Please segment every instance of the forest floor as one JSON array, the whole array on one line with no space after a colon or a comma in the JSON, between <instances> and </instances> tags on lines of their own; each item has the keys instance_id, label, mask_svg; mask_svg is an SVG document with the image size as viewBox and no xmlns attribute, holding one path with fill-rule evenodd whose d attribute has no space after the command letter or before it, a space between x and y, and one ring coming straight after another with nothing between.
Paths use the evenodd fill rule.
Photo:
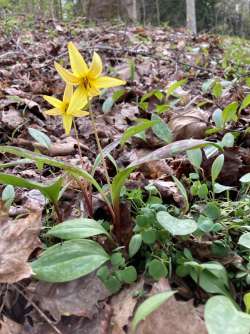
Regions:
<instances>
[{"instance_id":1,"label":"forest floor","mask_svg":"<svg viewBox=\"0 0 250 334\"><path fill-rule=\"evenodd\" d=\"M141 302L154 294L172 290L176 293L138 325L135 333L213 333L243 333L249 333L250 296L248 290L250 279L250 198L249 194L250 174L250 97L250 45L247 41L205 34L194 37L182 29L117 25L83 26L80 21L70 24L51 21L34 22L30 28L25 22L15 28L2 21L0 27L0 181L2 193L0 223L0 334L101 333L123 334L131 332L131 322ZM42 96L49 95L62 98L65 85L54 68L54 60L67 67L69 63L67 45L70 40L74 43L89 63L95 50L102 57L105 74L126 80L126 86L104 91L92 104L102 148L107 147L106 151L109 176L113 179L119 169L126 168L132 163L139 166L132 171L121 192L121 229L115 247L102 236L91 237L109 253L113 252L111 264L97 275L93 273L67 282L53 283L35 279L32 273L30 262L35 261L46 248L63 241L45 234L60 221L87 216L80 185L67 174L67 170L56 165L55 160L81 168L91 173L98 151L90 117L76 118L76 125L79 136L82 159L79 155L77 140L73 128L69 136L65 135L61 117L50 117L43 113L50 107ZM55 209L32 182L36 182L43 186L59 178L64 188ZM107 226L111 219L107 206L94 187L93 192L93 218L102 223L112 236L112 230ZM104 167L99 163L94 174L97 182L102 185L106 184ZM20 149L41 153L47 160L33 159ZM119 145L123 133L128 133L125 145ZM5 145L18 148L15 155ZM72 262L69 266L74 273L76 263ZM126 130L131 127L136 130L131 135ZM185 152L193 147L197 148L189 154ZM150 312L144 310L140 320ZM220 316L220 325L213 320ZM222 312L223 308L228 309L227 316ZM158 121L150 125L149 120ZM14 180L11 175L20 177Z\"/></svg>"}]
</instances>

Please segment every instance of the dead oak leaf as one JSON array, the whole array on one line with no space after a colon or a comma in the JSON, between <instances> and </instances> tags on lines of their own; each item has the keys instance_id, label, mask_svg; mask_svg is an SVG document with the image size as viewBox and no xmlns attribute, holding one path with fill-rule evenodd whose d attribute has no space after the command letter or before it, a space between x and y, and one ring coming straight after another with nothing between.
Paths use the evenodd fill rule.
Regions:
<instances>
[{"instance_id":1,"label":"dead oak leaf","mask_svg":"<svg viewBox=\"0 0 250 334\"><path fill-rule=\"evenodd\" d=\"M32 272L31 267L27 262L30 255L40 244L38 237L41 226L41 211L40 207L34 207L27 217L20 219L13 220L9 219L8 215L4 206L0 201L0 283L14 283L31 276Z\"/></svg>"}]
</instances>

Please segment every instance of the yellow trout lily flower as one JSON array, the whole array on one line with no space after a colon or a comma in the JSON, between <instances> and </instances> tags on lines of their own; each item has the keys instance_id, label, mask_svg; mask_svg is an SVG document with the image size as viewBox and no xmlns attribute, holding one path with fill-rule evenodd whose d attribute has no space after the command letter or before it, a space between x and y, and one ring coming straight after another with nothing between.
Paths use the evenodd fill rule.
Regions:
<instances>
[{"instance_id":1,"label":"yellow trout lily flower","mask_svg":"<svg viewBox=\"0 0 250 334\"><path fill-rule=\"evenodd\" d=\"M71 126L72 128L73 117L82 117L86 116L90 113L81 109L88 104L87 97L79 99L79 95L73 92L73 86L67 83L64 93L62 101L54 97L50 96L43 96L44 99L51 104L54 108L45 111L45 114L52 116L61 116L63 120L63 126L65 130L66 135L70 135Z\"/></svg>"},{"instance_id":2,"label":"yellow trout lily flower","mask_svg":"<svg viewBox=\"0 0 250 334\"><path fill-rule=\"evenodd\" d=\"M65 69L59 64L55 62L55 67L57 71L64 81L67 83L78 86L76 90L79 97L87 96L88 97L92 97L100 95L100 89L105 88L109 88L118 86L126 84L126 82L122 80L106 76L101 76L103 68L102 61L99 55L95 51L93 55L92 62L89 67L78 50L72 42L68 43L68 48L70 61L72 72Z\"/></svg>"}]
</instances>

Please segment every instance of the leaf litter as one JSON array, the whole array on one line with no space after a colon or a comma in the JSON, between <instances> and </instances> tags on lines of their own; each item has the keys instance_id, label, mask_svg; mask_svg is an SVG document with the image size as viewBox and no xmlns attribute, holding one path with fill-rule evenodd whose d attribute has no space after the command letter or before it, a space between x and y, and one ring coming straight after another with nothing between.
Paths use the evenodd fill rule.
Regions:
<instances>
[{"instance_id":1,"label":"leaf litter","mask_svg":"<svg viewBox=\"0 0 250 334\"><path fill-rule=\"evenodd\" d=\"M147 184L155 186L163 199L172 203L183 209L185 205L183 195L173 181L172 176L187 176L190 167L181 152L205 143L204 137L216 143L228 131L246 130L249 119L249 107L243 110L239 121L208 136L206 130L215 127L213 116L217 108L223 109L229 102L240 101L250 90L248 86L239 81L232 86L219 65L223 59L219 36L204 35L194 38L186 32L160 28L134 27L81 27L76 24L70 34L68 24L57 25L55 37L49 39L50 23L36 25L31 31L15 32L15 38L1 36L0 59L1 68L0 103L0 122L1 143L39 151L53 157L57 157L76 166L81 164L77 149L77 143L73 137L65 137L61 123L55 118L47 118L42 112L49 106L42 100L41 95L62 95L64 88L53 67L54 60L66 63L66 43L75 35L75 42L84 56L89 59L92 49L101 53L109 70L128 82L122 95L109 109L107 99L113 96L104 92L101 98L102 103L106 102L105 114L101 103L95 103L94 108L97 118L97 129L103 148L117 140L129 126L136 124L137 118L150 119L160 103L159 114L168 126L175 140L170 146L160 140L154 131L146 131L145 136L133 137L122 151L118 144L110 150L120 167L141 165L139 171L132 173L128 186L144 189ZM179 279L168 282L165 278L154 284L141 281L123 289L111 298L99 279L93 274L67 283L53 284L35 281L31 276L32 272L29 260L37 256L42 245L39 238L47 228L46 216L47 204L40 195L24 191L15 194L15 204L8 211L1 201L0 274L1 289L0 308L3 312L0 333L94 333L128 333L135 310L144 298L139 296L142 291L148 295L170 290L177 281L177 288L182 296L191 296L188 301L180 301L173 296L139 325L137 333L165 332L165 328L172 328L167 333L207 333L203 317L204 311L193 304L201 297L199 288L194 295L191 290L181 294L188 287ZM250 171L249 146L249 130L241 139L241 145L225 149L225 162L218 181L224 185L238 186L240 177ZM86 169L91 171L97 151L91 124L88 120L77 119L76 124L81 142L81 149ZM58 169L46 166L42 172L37 172L33 164L7 167L6 172L27 177L34 181L49 181L52 173L58 175ZM72 196L71 189L77 189L77 185L66 179L71 186L61 195L66 217L79 216L79 207L84 211L81 196ZM186 242L176 242L177 247L187 247L195 252L199 260L212 259L211 241L207 240L190 240ZM28 132L29 127L37 129L47 134L52 141L52 147L46 148L32 140ZM214 99L212 91L204 90L204 84L215 77L224 82L221 99ZM210 178L211 166L216 156L203 159L202 169L206 178ZM19 315L12 312L13 302L5 302L14 297L7 285L19 287L13 303L23 310ZM170 88L175 82L186 79L187 83L168 94ZM95 212L108 213L101 200L96 201ZM104 173L100 166L96 169L97 181L104 181ZM12 157L2 154L1 163L8 163ZM237 262L232 254L228 254L227 261ZM114 167L109 161L109 171L112 176ZM145 98L146 92L159 91ZM130 208L124 205L124 217ZM143 38L149 39L150 43L142 43ZM200 48L200 54L191 51ZM206 52L201 54L205 43ZM131 234L131 225L126 227ZM138 103L143 98L144 103ZM173 152L178 156L172 157Z\"/></svg>"}]
</instances>

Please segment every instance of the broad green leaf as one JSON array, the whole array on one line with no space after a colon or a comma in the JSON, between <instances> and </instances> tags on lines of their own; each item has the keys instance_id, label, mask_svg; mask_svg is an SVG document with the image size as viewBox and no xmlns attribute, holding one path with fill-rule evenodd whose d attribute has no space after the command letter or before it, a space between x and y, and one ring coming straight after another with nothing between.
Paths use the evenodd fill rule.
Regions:
<instances>
[{"instance_id":1,"label":"broad green leaf","mask_svg":"<svg viewBox=\"0 0 250 334\"><path fill-rule=\"evenodd\" d=\"M220 149L222 148L218 145L204 140L190 139L186 139L184 140L176 141L158 149L147 155L133 162L128 166L130 167L135 166L152 161L163 159L165 159L169 157L191 149L200 148L204 147L208 145L212 145Z\"/></svg>"},{"instance_id":2,"label":"broad green leaf","mask_svg":"<svg viewBox=\"0 0 250 334\"><path fill-rule=\"evenodd\" d=\"M159 123L159 120L156 121L144 120L140 122L139 123L139 124L129 127L123 134L120 141L121 146L123 146L126 142L128 140L135 135L143 131L152 127L158 123Z\"/></svg>"},{"instance_id":3,"label":"broad green leaf","mask_svg":"<svg viewBox=\"0 0 250 334\"><path fill-rule=\"evenodd\" d=\"M82 169L52 158L46 156L38 153L31 152L31 151L16 147L8 146L0 146L0 153L8 153L21 157L33 160L37 163L45 164L51 166L57 167L62 169L70 175L76 178L83 178L94 186L95 186L98 191L102 194L103 194L102 189L96 180L87 172Z\"/></svg>"},{"instance_id":4,"label":"broad green leaf","mask_svg":"<svg viewBox=\"0 0 250 334\"><path fill-rule=\"evenodd\" d=\"M53 203L58 201L61 189L62 189L63 183L63 178L61 177L56 179L55 181L48 185L41 184L36 182L30 181L20 177L8 174L0 173L0 184L12 185L13 186L20 187L28 189L36 189L40 191L43 195Z\"/></svg>"},{"instance_id":5,"label":"broad green leaf","mask_svg":"<svg viewBox=\"0 0 250 334\"><path fill-rule=\"evenodd\" d=\"M142 238L141 234L137 234L133 235L129 243L129 256L132 257L138 252L141 246L142 242Z\"/></svg>"},{"instance_id":6,"label":"broad green leaf","mask_svg":"<svg viewBox=\"0 0 250 334\"><path fill-rule=\"evenodd\" d=\"M28 128L28 131L32 138L34 139L40 144L45 147L49 149L50 148L52 144L50 138L44 133L36 129L32 128Z\"/></svg>"},{"instance_id":7,"label":"broad green leaf","mask_svg":"<svg viewBox=\"0 0 250 334\"><path fill-rule=\"evenodd\" d=\"M245 296L243 298L246 309L246 311L249 315L250 311L250 292L247 293L243 295Z\"/></svg>"},{"instance_id":8,"label":"broad green leaf","mask_svg":"<svg viewBox=\"0 0 250 334\"><path fill-rule=\"evenodd\" d=\"M114 104L113 98L112 97L108 97L104 102L102 106L102 109L103 113L107 113L110 112L110 111L112 108Z\"/></svg>"},{"instance_id":9,"label":"broad green leaf","mask_svg":"<svg viewBox=\"0 0 250 334\"><path fill-rule=\"evenodd\" d=\"M19 159L17 160L5 163L0 164L0 169L4 169L6 168L18 166L26 164L35 164L33 163L35 162L30 159Z\"/></svg>"},{"instance_id":10,"label":"broad green leaf","mask_svg":"<svg viewBox=\"0 0 250 334\"><path fill-rule=\"evenodd\" d=\"M200 148L198 148L196 149L188 150L187 152L187 156L190 162L195 168L199 169L201 165L202 161L202 152Z\"/></svg>"},{"instance_id":11,"label":"broad green leaf","mask_svg":"<svg viewBox=\"0 0 250 334\"><path fill-rule=\"evenodd\" d=\"M8 208L9 207L10 207L14 200L15 196L15 190L13 186L11 185L7 185L4 189L2 193L2 200Z\"/></svg>"},{"instance_id":12,"label":"broad green leaf","mask_svg":"<svg viewBox=\"0 0 250 334\"><path fill-rule=\"evenodd\" d=\"M189 209L189 201L187 192L185 188L181 182L174 176L172 177L178 189L183 197L185 201L185 211L186 213Z\"/></svg>"},{"instance_id":13,"label":"broad green leaf","mask_svg":"<svg viewBox=\"0 0 250 334\"><path fill-rule=\"evenodd\" d=\"M218 80L213 86L212 91L212 95L217 98L221 97L223 90L221 83Z\"/></svg>"},{"instance_id":14,"label":"broad green leaf","mask_svg":"<svg viewBox=\"0 0 250 334\"><path fill-rule=\"evenodd\" d=\"M245 183L250 183L250 173L248 173L244 175L240 178L240 182Z\"/></svg>"},{"instance_id":15,"label":"broad green leaf","mask_svg":"<svg viewBox=\"0 0 250 334\"><path fill-rule=\"evenodd\" d=\"M156 216L158 223L165 229L171 233L173 235L187 235L191 234L196 231L197 227L198 227L195 221L191 219L180 219L175 217L164 211L159 211Z\"/></svg>"},{"instance_id":16,"label":"broad green leaf","mask_svg":"<svg viewBox=\"0 0 250 334\"><path fill-rule=\"evenodd\" d=\"M213 113L212 118L215 123L216 127L219 129L223 128L224 126L223 116L221 115L223 115L223 111L221 109L217 108Z\"/></svg>"},{"instance_id":17,"label":"broad green leaf","mask_svg":"<svg viewBox=\"0 0 250 334\"><path fill-rule=\"evenodd\" d=\"M131 284L136 281L137 277L137 273L135 267L131 266L129 266L123 269L124 270L119 270L117 273L118 276L121 281L128 284Z\"/></svg>"},{"instance_id":18,"label":"broad green leaf","mask_svg":"<svg viewBox=\"0 0 250 334\"><path fill-rule=\"evenodd\" d=\"M120 197L121 190L126 181L131 173L134 169L132 166L131 168L127 168L120 171L119 172L113 179L111 187L111 193L113 205L119 201Z\"/></svg>"},{"instance_id":19,"label":"broad green leaf","mask_svg":"<svg viewBox=\"0 0 250 334\"><path fill-rule=\"evenodd\" d=\"M246 96L243 101L240 107L239 113L240 112L244 109L248 107L250 104L250 94Z\"/></svg>"},{"instance_id":20,"label":"broad green leaf","mask_svg":"<svg viewBox=\"0 0 250 334\"><path fill-rule=\"evenodd\" d=\"M34 277L40 280L54 283L59 282L67 282L89 274L98 268L110 259L109 255L104 250L97 242L91 240L81 239L76 239L57 244L44 251L40 257L31 264L34 273Z\"/></svg>"},{"instance_id":21,"label":"broad green leaf","mask_svg":"<svg viewBox=\"0 0 250 334\"><path fill-rule=\"evenodd\" d=\"M241 236L239 239L238 244L247 248L250 249L250 232L246 232L248 233L245 233L242 235Z\"/></svg>"},{"instance_id":22,"label":"broad green leaf","mask_svg":"<svg viewBox=\"0 0 250 334\"><path fill-rule=\"evenodd\" d=\"M162 304L175 294L175 291L167 291L165 292L159 293L152 296L145 300L137 309L135 313L135 315L132 321L132 329L133 333L134 333L139 323L152 313L154 311L159 308Z\"/></svg>"},{"instance_id":23,"label":"broad green leaf","mask_svg":"<svg viewBox=\"0 0 250 334\"><path fill-rule=\"evenodd\" d=\"M238 118L237 113L238 106L238 102L233 102L231 103L225 107L222 113L222 116L224 123L232 121L234 121L236 122Z\"/></svg>"},{"instance_id":24,"label":"broad green leaf","mask_svg":"<svg viewBox=\"0 0 250 334\"><path fill-rule=\"evenodd\" d=\"M214 184L216 179L217 179L223 167L224 163L224 155L222 154L218 156L214 161L212 165L211 170L212 183Z\"/></svg>"},{"instance_id":25,"label":"broad green leaf","mask_svg":"<svg viewBox=\"0 0 250 334\"><path fill-rule=\"evenodd\" d=\"M234 145L234 139L235 141L233 134L231 133L226 133L223 137L221 143L223 147L233 147Z\"/></svg>"},{"instance_id":26,"label":"broad green leaf","mask_svg":"<svg viewBox=\"0 0 250 334\"><path fill-rule=\"evenodd\" d=\"M66 221L51 228L47 235L55 236L56 237L65 240L75 239L86 238L97 235L104 234L108 236L109 236L108 232L106 231L100 223L92 219L84 218L76 218L78 219L74 219Z\"/></svg>"},{"instance_id":27,"label":"broad green leaf","mask_svg":"<svg viewBox=\"0 0 250 334\"><path fill-rule=\"evenodd\" d=\"M205 323L209 334L249 334L250 330L250 316L244 313L237 310L234 305L230 299L224 296L214 296L208 300L205 306Z\"/></svg>"},{"instance_id":28,"label":"broad green leaf","mask_svg":"<svg viewBox=\"0 0 250 334\"><path fill-rule=\"evenodd\" d=\"M162 140L167 143L169 143L173 141L173 136L171 130L163 120L158 115L154 114L152 114L151 120L154 121L158 121L158 123L152 127L152 129L155 135Z\"/></svg>"},{"instance_id":29,"label":"broad green leaf","mask_svg":"<svg viewBox=\"0 0 250 334\"><path fill-rule=\"evenodd\" d=\"M171 86L167 89L166 94L167 92L167 98L168 98L172 95L173 95L176 89L182 86L187 83L187 79L185 79L177 81L170 85Z\"/></svg>"},{"instance_id":30,"label":"broad green leaf","mask_svg":"<svg viewBox=\"0 0 250 334\"><path fill-rule=\"evenodd\" d=\"M224 191L228 191L234 189L233 187L229 186L225 186L221 184L217 183L215 183L213 189L214 193L218 194L224 192Z\"/></svg>"}]
</instances>

